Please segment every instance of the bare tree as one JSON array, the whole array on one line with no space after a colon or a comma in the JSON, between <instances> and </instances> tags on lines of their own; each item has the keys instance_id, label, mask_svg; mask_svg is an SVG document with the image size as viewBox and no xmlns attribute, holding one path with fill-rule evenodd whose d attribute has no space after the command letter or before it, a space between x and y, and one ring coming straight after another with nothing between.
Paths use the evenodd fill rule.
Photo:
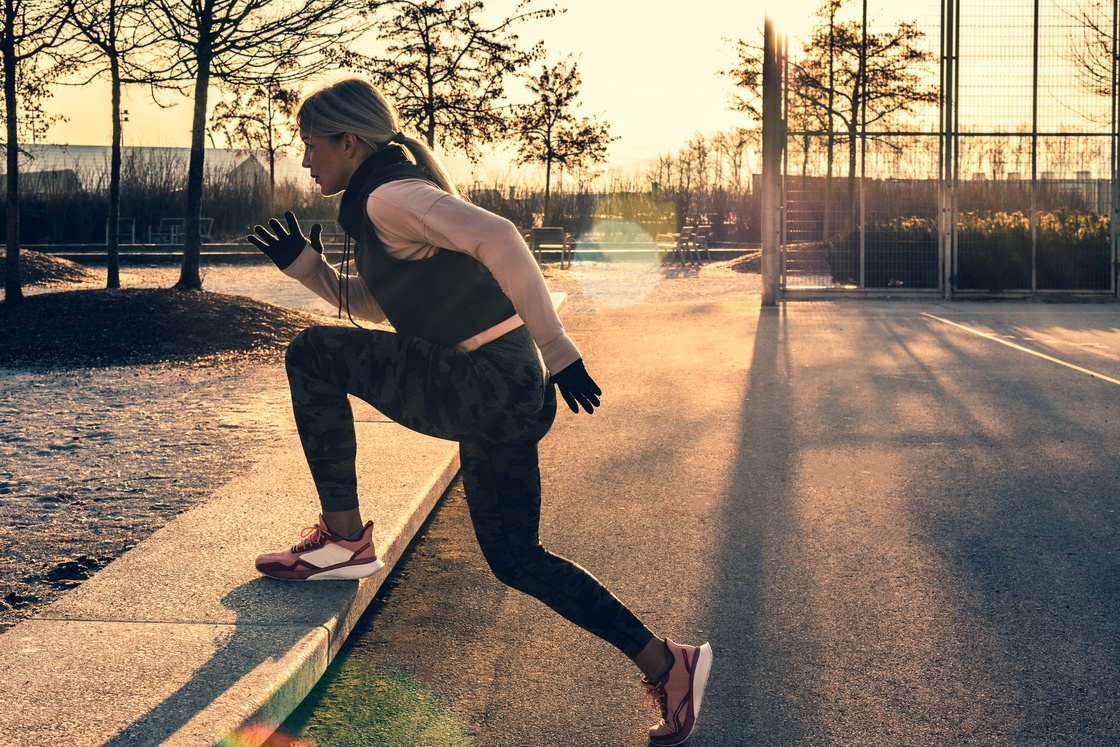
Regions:
<instances>
[{"instance_id":1,"label":"bare tree","mask_svg":"<svg viewBox=\"0 0 1120 747\"><path fill-rule=\"evenodd\" d=\"M154 35L143 14L144 0L66 0L70 10L70 22L78 31L78 38L85 41L74 62L83 67L94 67L93 73L87 81L108 74L111 87L112 140L110 161L109 214L107 221L107 288L120 288L119 269L120 181L121 174L122 122L121 96L123 85L142 81L144 76L137 70L134 55L153 43Z\"/></svg>"},{"instance_id":2,"label":"bare tree","mask_svg":"<svg viewBox=\"0 0 1120 747\"><path fill-rule=\"evenodd\" d=\"M42 56L49 59L35 59L21 61L16 67L17 133L20 143L37 143L45 138L51 126L59 122L69 120L65 115L48 113L43 107L46 102L54 96L59 78L65 75L70 68L66 63L51 59L45 51ZM5 107L0 105L0 122L6 123ZM0 89L0 103L6 100ZM32 155L26 151L20 150L24 156Z\"/></svg>"},{"instance_id":3,"label":"bare tree","mask_svg":"<svg viewBox=\"0 0 1120 747\"><path fill-rule=\"evenodd\" d=\"M742 40L736 40L732 42L740 62L738 67L720 73L731 78L736 86L729 96L732 110L745 112L757 126L762 123L761 98L763 47L761 41L763 30L758 28L759 43L755 44ZM787 130L801 131L799 144L790 143L791 161L796 161L794 154L801 154L801 174L803 184L808 172L814 139L810 133L815 131L832 133L832 125L825 113L806 102L794 89L802 82L792 74L787 82L790 92L786 102L785 122ZM827 138L826 156L828 175L832 174L833 137L830 133ZM836 6L836 0L828 0L827 7ZM825 189L832 179L830 175Z\"/></svg>"},{"instance_id":4,"label":"bare tree","mask_svg":"<svg viewBox=\"0 0 1120 747\"><path fill-rule=\"evenodd\" d=\"M824 0L817 15L818 21L811 31L798 59L790 58L788 84L790 125L797 126L795 117L800 117L805 125L824 128L829 138L828 167L831 176L832 147L831 140L837 122L845 133L848 144L848 204L854 205L858 147L862 130L876 126L883 127L894 126L919 112L922 106L937 103L937 88L929 82L935 79L930 67L935 55L921 45L926 36L916 23L902 22L883 31L865 31L859 20L837 21L837 14L845 4L844 0ZM758 118L760 114L762 57L761 47L739 40L734 43L739 58L737 67L723 72L743 91L733 97L733 106Z\"/></svg>"},{"instance_id":5,"label":"bare tree","mask_svg":"<svg viewBox=\"0 0 1120 747\"><path fill-rule=\"evenodd\" d=\"M1113 72L1114 56L1113 28L1114 3L1101 0L1079 0L1063 11L1073 20L1063 57L1066 61L1072 64L1076 81L1081 89L1103 103L1111 98L1116 83ZM1108 125L1111 115L1104 106L1093 106L1090 111L1078 112L1096 124Z\"/></svg>"},{"instance_id":6,"label":"bare tree","mask_svg":"<svg viewBox=\"0 0 1120 747\"><path fill-rule=\"evenodd\" d=\"M299 139L294 123L299 94L293 87L286 87L273 76L251 86L232 87L228 92L229 96L215 106L212 117L214 125L222 128L228 147L265 152L268 160L269 176L269 205L275 208L275 164L277 155L282 154Z\"/></svg>"},{"instance_id":7,"label":"bare tree","mask_svg":"<svg viewBox=\"0 0 1120 747\"><path fill-rule=\"evenodd\" d=\"M551 67L542 67L541 73L527 83L534 98L533 102L518 107L515 126L519 137L519 160L523 163L539 163L545 167L544 221L549 221L550 185L552 168L556 164L575 171L606 160L608 144L615 139L609 135L609 124L592 118L577 119L575 112L581 84L577 62L563 61Z\"/></svg>"},{"instance_id":8,"label":"bare tree","mask_svg":"<svg viewBox=\"0 0 1120 747\"><path fill-rule=\"evenodd\" d=\"M751 166L760 156L761 134L758 129L735 128L707 135L697 132L674 154L658 155L649 165L646 175L650 182L658 185L652 196L659 203L672 204L676 231L688 223L711 224L714 236L724 239L730 226L743 220L749 211L750 190L745 177L751 173Z\"/></svg>"},{"instance_id":9,"label":"bare tree","mask_svg":"<svg viewBox=\"0 0 1120 747\"><path fill-rule=\"evenodd\" d=\"M687 143L688 159L690 163L694 163L696 167L697 189L704 192L708 185L708 178L709 160L711 153L710 143L701 132L696 132L691 140Z\"/></svg>"},{"instance_id":10,"label":"bare tree","mask_svg":"<svg viewBox=\"0 0 1120 747\"><path fill-rule=\"evenodd\" d=\"M353 0L306 0L296 3L283 0L147 0L146 15L166 51L155 60L148 79L154 85L190 90L193 101L192 136L188 172L183 265L176 288L186 290L201 289L200 265L202 200L209 89L210 84L253 85L272 76L278 84L304 79L323 70L329 64L323 53L333 45L345 43L363 30L353 22L359 12ZM278 64L286 60L295 63L285 67Z\"/></svg>"},{"instance_id":11,"label":"bare tree","mask_svg":"<svg viewBox=\"0 0 1120 747\"><path fill-rule=\"evenodd\" d=\"M393 100L404 122L422 135L431 148L438 144L447 150L461 152L476 159L479 147L503 139L509 130L506 80L543 56L543 45L539 42L528 49L521 49L513 27L527 21L556 16L557 9L527 10L532 0L521 0L509 16L489 24L480 19L483 0L396 0L389 3L373 28L386 45L381 53L371 57L348 51L336 55L343 66L364 73Z\"/></svg>"},{"instance_id":12,"label":"bare tree","mask_svg":"<svg viewBox=\"0 0 1120 747\"><path fill-rule=\"evenodd\" d=\"M35 70L43 53L55 47L63 34L67 10L63 2L49 0L4 0L2 29L0 27L0 56L3 64L4 114L7 133L6 144L7 152L6 203L7 217L5 283L6 302L16 304L23 300L19 255L19 182L18 175L20 91L19 74Z\"/></svg>"},{"instance_id":13,"label":"bare tree","mask_svg":"<svg viewBox=\"0 0 1120 747\"><path fill-rule=\"evenodd\" d=\"M757 129L735 128L728 131L718 133L712 137L713 145L721 155L719 173L720 184L728 183L735 192L741 191L743 187L743 171L748 153L752 147L756 152L761 146L761 132Z\"/></svg>"}]
</instances>

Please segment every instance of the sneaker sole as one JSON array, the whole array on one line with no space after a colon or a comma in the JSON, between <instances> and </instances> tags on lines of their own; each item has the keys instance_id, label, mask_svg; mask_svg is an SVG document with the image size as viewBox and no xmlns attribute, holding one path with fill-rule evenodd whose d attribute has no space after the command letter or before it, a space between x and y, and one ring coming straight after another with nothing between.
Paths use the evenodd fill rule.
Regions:
<instances>
[{"instance_id":1,"label":"sneaker sole","mask_svg":"<svg viewBox=\"0 0 1120 747\"><path fill-rule=\"evenodd\" d=\"M702 701L713 658L713 653L709 643L704 643L700 649L693 681L694 720L698 720Z\"/></svg>"},{"instance_id":2,"label":"sneaker sole","mask_svg":"<svg viewBox=\"0 0 1120 747\"><path fill-rule=\"evenodd\" d=\"M311 581L332 580L354 580L369 577L383 568L385 563L378 559L370 563L357 564L334 568L309 576L303 580Z\"/></svg>"}]
</instances>

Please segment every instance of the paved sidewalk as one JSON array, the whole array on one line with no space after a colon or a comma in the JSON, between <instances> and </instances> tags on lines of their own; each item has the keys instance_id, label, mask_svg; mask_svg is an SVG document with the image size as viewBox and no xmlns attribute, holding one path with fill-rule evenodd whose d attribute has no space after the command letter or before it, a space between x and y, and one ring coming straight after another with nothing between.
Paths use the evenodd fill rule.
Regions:
<instances>
[{"instance_id":1,"label":"paved sidewalk","mask_svg":"<svg viewBox=\"0 0 1120 747\"><path fill-rule=\"evenodd\" d=\"M366 405L355 406L358 447L358 472L364 512L376 520L375 541L386 568L362 582L289 583L262 578L252 565L256 553L291 543L301 525L312 523L319 509L298 438L292 433L275 450L263 454L251 472L235 478L205 503L186 512L47 609L0 636L0 745L173 745L208 746L236 731L239 746L260 744L315 684L459 468L456 444L419 435L389 421ZM561 308L566 296L553 293L554 304Z\"/></svg>"}]
</instances>

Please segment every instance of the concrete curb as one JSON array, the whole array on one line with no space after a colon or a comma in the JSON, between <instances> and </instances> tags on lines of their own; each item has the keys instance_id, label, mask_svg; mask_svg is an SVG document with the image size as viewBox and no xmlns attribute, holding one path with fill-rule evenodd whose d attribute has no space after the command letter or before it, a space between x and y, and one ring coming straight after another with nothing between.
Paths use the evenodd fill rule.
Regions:
<instances>
[{"instance_id":1,"label":"concrete curb","mask_svg":"<svg viewBox=\"0 0 1120 747\"><path fill-rule=\"evenodd\" d=\"M375 540L387 568L361 582L284 583L258 576L252 558L262 549L289 544L299 526L315 516L314 491L296 438L266 457L249 474L228 484L207 502L183 514L31 620L20 623L0 638L0 743L14 745L210 745L234 731L246 739L238 744L258 744L298 704L318 679L459 468L456 444L420 436L392 423L358 423L360 477L367 514L376 518Z\"/></svg>"},{"instance_id":2,"label":"concrete curb","mask_svg":"<svg viewBox=\"0 0 1120 747\"><path fill-rule=\"evenodd\" d=\"M181 515L41 613L0 635L0 746L59 744L73 746L166 745L208 747L233 734L239 747L260 745L312 689L459 469L457 444L418 435L369 410L364 420L358 417L358 471L364 513L375 520L375 542L386 568L359 582L289 583L260 577L252 562L259 551L291 543L296 529L319 513L314 489L296 436L260 459L250 472L229 482L206 502ZM552 294L558 310L566 296Z\"/></svg>"}]
</instances>

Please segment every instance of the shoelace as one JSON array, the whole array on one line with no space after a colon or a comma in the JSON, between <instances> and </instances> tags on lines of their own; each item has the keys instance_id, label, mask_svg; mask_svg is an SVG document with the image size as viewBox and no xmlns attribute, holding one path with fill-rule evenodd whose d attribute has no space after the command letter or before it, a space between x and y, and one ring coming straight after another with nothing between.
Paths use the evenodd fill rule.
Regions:
<instances>
[{"instance_id":1,"label":"shoelace","mask_svg":"<svg viewBox=\"0 0 1120 747\"><path fill-rule=\"evenodd\" d=\"M315 546L321 543L325 536L318 525L305 527L301 531L302 540L291 548L293 554L302 552Z\"/></svg>"},{"instance_id":2,"label":"shoelace","mask_svg":"<svg viewBox=\"0 0 1120 747\"><path fill-rule=\"evenodd\" d=\"M661 712L662 720L666 720L668 715L667 710L667 694L665 690L663 681L653 685L645 684L646 692L642 702L643 707L648 705L651 701L656 700Z\"/></svg>"}]
</instances>

